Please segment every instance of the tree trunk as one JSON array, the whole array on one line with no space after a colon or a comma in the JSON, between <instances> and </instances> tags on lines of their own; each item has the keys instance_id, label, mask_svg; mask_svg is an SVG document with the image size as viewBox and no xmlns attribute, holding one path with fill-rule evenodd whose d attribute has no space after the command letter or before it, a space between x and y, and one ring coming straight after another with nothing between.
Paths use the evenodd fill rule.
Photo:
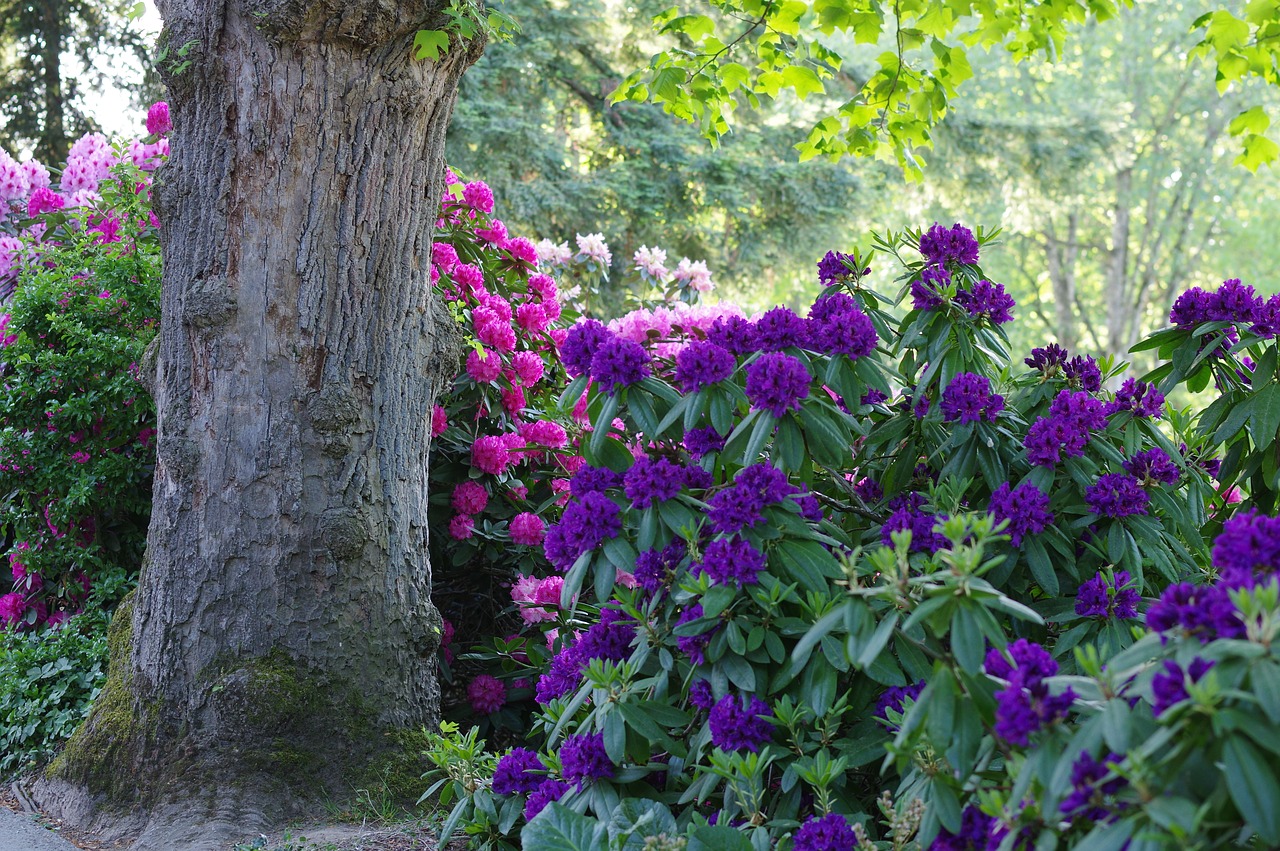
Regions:
<instances>
[{"instance_id":1,"label":"tree trunk","mask_svg":"<svg viewBox=\"0 0 1280 851\"><path fill-rule=\"evenodd\" d=\"M426 528L429 425L437 386L457 366L453 323L431 296L429 251L443 183L443 145L459 79L482 45L458 43L436 63L411 59L416 30L442 27L442 0L159 0L170 47L195 42L191 67L169 78L173 156L160 173L155 199L162 223L164 275L157 377L158 455L146 562L119 641L132 642L128 664L116 664L94 713L53 768L51 774L117 804L141 804L153 817L139 847L183 847L169 831L173 820L217 821L238 798L248 812L258 797L268 818L283 815L302 799L353 781L386 744L384 734L434 723L439 705L434 662L442 623L431 602Z\"/></svg>"},{"instance_id":2,"label":"tree trunk","mask_svg":"<svg viewBox=\"0 0 1280 851\"><path fill-rule=\"evenodd\" d=\"M41 36L42 42L41 59L44 94L44 119L36 152L37 158L49 163L62 163L66 160L69 148L65 125L61 65L64 24L60 0L44 0L41 6Z\"/></svg>"},{"instance_id":3,"label":"tree trunk","mask_svg":"<svg viewBox=\"0 0 1280 851\"><path fill-rule=\"evenodd\" d=\"M1059 345L1074 353L1077 346L1076 281L1078 250L1078 212L1073 211L1068 214L1068 229L1065 242L1058 239L1051 221L1047 232L1048 264L1054 302L1056 331Z\"/></svg>"},{"instance_id":4,"label":"tree trunk","mask_svg":"<svg viewBox=\"0 0 1280 851\"><path fill-rule=\"evenodd\" d=\"M1120 360L1127 351L1127 330L1130 324L1129 271L1130 203L1132 181L1132 166L1126 166L1118 171L1115 178L1116 186L1116 200L1113 215L1111 244L1105 277L1108 333L1107 342L1108 353Z\"/></svg>"}]
</instances>

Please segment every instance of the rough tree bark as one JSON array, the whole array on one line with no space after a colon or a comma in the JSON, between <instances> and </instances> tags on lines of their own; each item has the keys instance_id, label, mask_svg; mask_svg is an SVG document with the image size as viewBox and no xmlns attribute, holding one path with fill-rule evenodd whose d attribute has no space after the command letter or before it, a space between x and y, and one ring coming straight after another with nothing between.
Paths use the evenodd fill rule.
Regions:
<instances>
[{"instance_id":1,"label":"rough tree bark","mask_svg":"<svg viewBox=\"0 0 1280 851\"><path fill-rule=\"evenodd\" d=\"M441 622L431 603L425 527L429 426L436 384L456 363L450 320L431 298L429 250L443 179L443 142L459 79L482 45L457 43L438 63L412 60L414 33L441 25L446 0L158 0L168 45L195 44L192 65L169 79L173 155L160 174L155 200L163 225L163 305L155 392L159 413L158 457L147 556L136 597L117 617L115 643L129 654L114 661L106 693L51 773L46 796L67 801L69 789L87 790L96 804L133 805L151 818L138 847L205 847L172 833L174 822L215 824L296 813L296 804L365 768L387 741L382 734L432 722L439 699L433 669Z\"/></svg>"}]
</instances>

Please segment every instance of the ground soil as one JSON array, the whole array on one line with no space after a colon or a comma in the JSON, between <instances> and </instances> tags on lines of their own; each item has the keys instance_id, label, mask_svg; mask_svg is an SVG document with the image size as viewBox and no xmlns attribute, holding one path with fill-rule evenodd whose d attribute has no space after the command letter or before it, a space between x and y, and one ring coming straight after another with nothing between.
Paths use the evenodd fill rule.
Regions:
<instances>
[{"instance_id":1,"label":"ground soil","mask_svg":"<svg viewBox=\"0 0 1280 851\"><path fill-rule=\"evenodd\" d=\"M437 851L434 835L422 820L392 824L378 824L334 823L296 826L247 840L241 844L229 846L227 851L235 849L258 849L262 851ZM87 832L76 830L49 816L43 816L41 823L82 851L127 851L131 844L129 840L106 842ZM33 812L33 806L19 784L0 784L0 806L19 813Z\"/></svg>"}]
</instances>

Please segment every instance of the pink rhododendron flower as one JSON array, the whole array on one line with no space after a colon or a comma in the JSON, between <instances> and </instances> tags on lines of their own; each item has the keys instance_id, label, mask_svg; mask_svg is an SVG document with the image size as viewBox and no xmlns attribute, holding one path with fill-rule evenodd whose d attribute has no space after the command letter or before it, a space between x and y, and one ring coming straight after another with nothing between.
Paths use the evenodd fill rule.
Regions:
<instances>
[{"instance_id":1,"label":"pink rhododendron flower","mask_svg":"<svg viewBox=\"0 0 1280 851\"><path fill-rule=\"evenodd\" d=\"M48 169L41 163L35 160L29 160L21 164L21 168L26 178L29 192L33 192L43 189L48 189L51 185L51 178Z\"/></svg>"},{"instance_id":2,"label":"pink rhododendron flower","mask_svg":"<svg viewBox=\"0 0 1280 851\"><path fill-rule=\"evenodd\" d=\"M503 438L499 436L486 435L477 439L472 448L472 465L483 472L495 475L503 473L511 463L511 454Z\"/></svg>"},{"instance_id":3,"label":"pink rhododendron flower","mask_svg":"<svg viewBox=\"0 0 1280 851\"><path fill-rule=\"evenodd\" d=\"M26 602L22 595L15 593L11 593L0 596L0 627L11 629L21 623L28 607Z\"/></svg>"},{"instance_id":4,"label":"pink rhododendron flower","mask_svg":"<svg viewBox=\"0 0 1280 851\"><path fill-rule=\"evenodd\" d=\"M577 233L576 238L579 250L577 256L580 261L589 261L601 264L606 267L610 265L612 261L611 253L602 233L587 234L586 236Z\"/></svg>"},{"instance_id":5,"label":"pink rhododendron flower","mask_svg":"<svg viewBox=\"0 0 1280 851\"><path fill-rule=\"evenodd\" d=\"M433 261L441 270L444 274L452 274L460 262L455 248L450 243L433 243L432 256Z\"/></svg>"},{"instance_id":6,"label":"pink rhododendron flower","mask_svg":"<svg viewBox=\"0 0 1280 851\"><path fill-rule=\"evenodd\" d=\"M508 238L508 232L504 223L498 219L493 219L490 224L490 228L478 228L475 232L476 236L488 242L495 244L500 244Z\"/></svg>"},{"instance_id":7,"label":"pink rhododendron flower","mask_svg":"<svg viewBox=\"0 0 1280 851\"><path fill-rule=\"evenodd\" d=\"M468 686L467 692L470 705L478 713L488 715L498 711L506 704L506 689L502 682L489 674L480 674L474 678Z\"/></svg>"},{"instance_id":8,"label":"pink rhododendron flower","mask_svg":"<svg viewBox=\"0 0 1280 851\"><path fill-rule=\"evenodd\" d=\"M72 461L78 464L83 464L92 459L89 453L82 451L77 451L70 456Z\"/></svg>"},{"instance_id":9,"label":"pink rhododendron flower","mask_svg":"<svg viewBox=\"0 0 1280 851\"><path fill-rule=\"evenodd\" d=\"M464 186L462 198L464 203L486 213L492 213L494 208L494 196L489 186L484 181L473 181Z\"/></svg>"},{"instance_id":10,"label":"pink rhododendron flower","mask_svg":"<svg viewBox=\"0 0 1280 851\"><path fill-rule=\"evenodd\" d=\"M637 583L633 574L625 571L619 570L616 576L616 584L629 589L637 588Z\"/></svg>"},{"instance_id":11,"label":"pink rhododendron flower","mask_svg":"<svg viewBox=\"0 0 1280 851\"><path fill-rule=\"evenodd\" d=\"M528 442L542 445L557 449L566 445L568 440L567 433L563 427L554 421L533 421L520 425L520 434Z\"/></svg>"},{"instance_id":12,"label":"pink rhododendron flower","mask_svg":"<svg viewBox=\"0 0 1280 851\"><path fill-rule=\"evenodd\" d=\"M549 320L542 305L530 303L519 305L516 312L516 322L524 329L533 333L539 333L548 327Z\"/></svg>"},{"instance_id":13,"label":"pink rhododendron flower","mask_svg":"<svg viewBox=\"0 0 1280 851\"><path fill-rule=\"evenodd\" d=\"M521 237L516 237L505 240L500 246L517 260L534 265L538 263L538 256L536 248L528 239Z\"/></svg>"},{"instance_id":14,"label":"pink rhododendron flower","mask_svg":"<svg viewBox=\"0 0 1280 851\"><path fill-rule=\"evenodd\" d=\"M0 149L0 202L24 199L30 190L28 177L19 163L6 152Z\"/></svg>"},{"instance_id":15,"label":"pink rhododendron flower","mask_svg":"<svg viewBox=\"0 0 1280 851\"><path fill-rule=\"evenodd\" d=\"M535 292L542 301L556 300L558 294L557 286L554 279L550 276L543 273L536 273L530 276L528 283L530 291Z\"/></svg>"},{"instance_id":16,"label":"pink rhododendron flower","mask_svg":"<svg viewBox=\"0 0 1280 851\"><path fill-rule=\"evenodd\" d=\"M526 401L523 389L520 385L514 385L502 390L501 395L502 403L505 410L512 416L517 416L526 409Z\"/></svg>"},{"instance_id":17,"label":"pink rhododendron flower","mask_svg":"<svg viewBox=\"0 0 1280 851\"><path fill-rule=\"evenodd\" d=\"M65 206L65 201L61 196L47 188L42 188L35 191L28 201L27 210L28 217L33 217L61 209Z\"/></svg>"},{"instance_id":18,"label":"pink rhododendron flower","mask_svg":"<svg viewBox=\"0 0 1280 851\"><path fill-rule=\"evenodd\" d=\"M545 532L545 522L533 513L525 512L517 515L510 521L509 530L512 541L516 544L526 546L535 546L541 543Z\"/></svg>"},{"instance_id":19,"label":"pink rhododendron flower","mask_svg":"<svg viewBox=\"0 0 1280 851\"><path fill-rule=\"evenodd\" d=\"M489 497L485 488L477 482L467 481L459 484L454 488L451 499L451 506L460 514L472 515L481 513L487 505Z\"/></svg>"},{"instance_id":20,"label":"pink rhododendron flower","mask_svg":"<svg viewBox=\"0 0 1280 851\"><path fill-rule=\"evenodd\" d=\"M172 123L168 104L162 100L151 105L148 111L146 122L147 132L152 135L164 135L171 131Z\"/></svg>"},{"instance_id":21,"label":"pink rhododendron flower","mask_svg":"<svg viewBox=\"0 0 1280 851\"><path fill-rule=\"evenodd\" d=\"M502 363L501 356L494 352L485 351L481 352L473 349L468 354L466 360L466 371L469 376L478 383L485 384L496 380L502 373Z\"/></svg>"},{"instance_id":22,"label":"pink rhododendron flower","mask_svg":"<svg viewBox=\"0 0 1280 851\"><path fill-rule=\"evenodd\" d=\"M543 239L535 244L539 265L552 267L566 265L573 258L573 253L567 242L563 242L558 245L554 243L549 239Z\"/></svg>"},{"instance_id":23,"label":"pink rhododendron flower","mask_svg":"<svg viewBox=\"0 0 1280 851\"><path fill-rule=\"evenodd\" d=\"M448 426L447 415L445 409L439 405L435 405L432 412L431 435L432 439L438 437L446 431Z\"/></svg>"},{"instance_id":24,"label":"pink rhododendron flower","mask_svg":"<svg viewBox=\"0 0 1280 851\"><path fill-rule=\"evenodd\" d=\"M474 522L471 516L466 514L458 514L451 519L448 526L450 536L456 540L465 540L471 538L474 530Z\"/></svg>"},{"instance_id":25,"label":"pink rhododendron flower","mask_svg":"<svg viewBox=\"0 0 1280 851\"><path fill-rule=\"evenodd\" d=\"M652 248L642 245L635 253L633 257L636 269L658 280L664 280L669 273L665 265L667 254L665 250L656 247Z\"/></svg>"},{"instance_id":26,"label":"pink rhododendron flower","mask_svg":"<svg viewBox=\"0 0 1280 851\"><path fill-rule=\"evenodd\" d=\"M466 263L457 263L450 272L457 283L464 288L466 292L471 293L483 288L484 280L483 272L477 265Z\"/></svg>"},{"instance_id":27,"label":"pink rhododendron flower","mask_svg":"<svg viewBox=\"0 0 1280 851\"><path fill-rule=\"evenodd\" d=\"M512 366L515 374L521 383L527 387L535 384L542 379L545 371L545 365L542 357L535 352L523 351L515 354L512 360Z\"/></svg>"}]
</instances>

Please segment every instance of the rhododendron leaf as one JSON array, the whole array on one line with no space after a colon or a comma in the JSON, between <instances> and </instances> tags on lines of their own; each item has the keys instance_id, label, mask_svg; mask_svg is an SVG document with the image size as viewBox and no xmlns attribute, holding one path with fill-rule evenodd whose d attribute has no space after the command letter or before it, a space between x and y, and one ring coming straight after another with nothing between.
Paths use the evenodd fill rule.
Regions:
<instances>
[{"instance_id":1,"label":"rhododendron leaf","mask_svg":"<svg viewBox=\"0 0 1280 851\"><path fill-rule=\"evenodd\" d=\"M1254 662L1250 669L1250 680L1261 707L1273 723L1280 725L1280 666L1275 661L1265 659Z\"/></svg>"},{"instance_id":2,"label":"rhododendron leaf","mask_svg":"<svg viewBox=\"0 0 1280 851\"><path fill-rule=\"evenodd\" d=\"M1280 422L1280 384L1269 380L1256 394L1252 401L1251 430L1257 452L1264 451L1274 443Z\"/></svg>"},{"instance_id":3,"label":"rhododendron leaf","mask_svg":"<svg viewBox=\"0 0 1280 851\"><path fill-rule=\"evenodd\" d=\"M528 851L592 851L605 847L607 838L607 826L584 815L579 814L557 802L551 802L536 817L523 828L520 836L522 847ZM441 842L448 839L442 835Z\"/></svg>"},{"instance_id":4,"label":"rhododendron leaf","mask_svg":"<svg viewBox=\"0 0 1280 851\"><path fill-rule=\"evenodd\" d=\"M692 828L685 851L753 851L753 847L747 836L736 828L719 825L705 825ZM715 776L711 776L712 781L720 782Z\"/></svg>"},{"instance_id":5,"label":"rhododendron leaf","mask_svg":"<svg viewBox=\"0 0 1280 851\"><path fill-rule=\"evenodd\" d=\"M1272 847L1280 843L1280 809L1273 805L1280 797L1280 783L1266 761L1252 744L1239 735L1228 737L1223 748L1223 767L1228 789L1232 799L1247 822L1249 827L1256 831L1262 840Z\"/></svg>"}]
</instances>

